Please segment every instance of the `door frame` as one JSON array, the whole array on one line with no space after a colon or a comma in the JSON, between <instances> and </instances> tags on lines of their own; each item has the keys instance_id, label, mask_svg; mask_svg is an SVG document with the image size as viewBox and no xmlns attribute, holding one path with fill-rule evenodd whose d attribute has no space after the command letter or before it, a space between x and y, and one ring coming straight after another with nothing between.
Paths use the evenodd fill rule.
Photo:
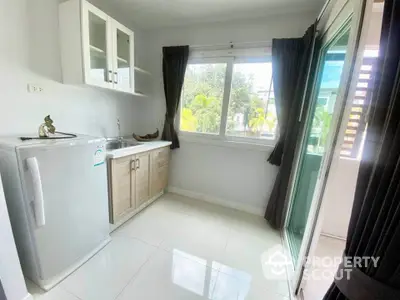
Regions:
<instances>
[{"instance_id":1,"label":"door frame","mask_svg":"<svg viewBox=\"0 0 400 300\"><path fill-rule=\"evenodd\" d=\"M349 42L337 98L335 105L332 127L334 130L329 134L327 151L324 154L321 167L317 181L304 235L298 261L291 273L290 284L290 288L292 296L296 297L302 287L304 270L308 267L305 264L305 258L314 252L316 244L314 237L321 228L320 210L322 202L322 198L331 165L334 152L336 148L342 121L350 89L350 81L356 62L356 55L360 40L362 25L362 21L364 17L365 0L356 0L342 1L340 0L334 3L330 3L329 14L322 17L323 21L322 30L320 29L323 45L318 57L318 71L326 48L333 40L338 32L343 29L343 22L348 26L346 23L351 17ZM294 168L290 181L290 190L288 194L289 204L293 199L294 188L301 157L301 150L306 141L304 136L307 126L302 127L302 139L298 145L296 151L296 159L294 163ZM288 244L286 229L288 225L290 213L288 208L285 220L285 228L284 233L285 245L287 248ZM316 98L316 84L320 78L316 78L312 90L312 99ZM306 115L307 120L310 116L310 109L313 107L310 105ZM353 92L356 90L352 88Z\"/></svg>"},{"instance_id":2,"label":"door frame","mask_svg":"<svg viewBox=\"0 0 400 300\"><path fill-rule=\"evenodd\" d=\"M304 273L305 265L305 259L309 257L310 251L309 243L314 234L313 224L318 216L320 196L323 192L326 182L326 178L330 171L330 168L327 163L328 157L330 156L336 142L335 137L340 116L341 105L343 105L342 99L340 95L342 95L341 91L346 85L346 71L351 67L347 51L346 55L340 82L338 91L338 96L335 103L330 132L327 139L327 151L323 154L320 168L317 179L303 238L294 274L292 285L293 290L297 292L300 286L299 281ZM352 20L351 21L352 15L350 14L344 21L343 26L338 27L335 33L335 35L324 38L323 45L319 56L318 67L318 71L322 70L326 55L329 48L347 32L350 31L349 43L349 47L351 42ZM318 96L319 89L317 89L322 79L322 72L320 72L316 82L315 88L312 96L313 102L310 106L308 118L311 117L311 114ZM304 137L304 142L300 151L300 153L307 142ZM296 197L294 193L292 197Z\"/></svg>"},{"instance_id":3,"label":"door frame","mask_svg":"<svg viewBox=\"0 0 400 300\"><path fill-rule=\"evenodd\" d=\"M315 200L316 202L316 208L312 224L310 221L310 234L308 240L308 250L306 253L308 257L313 255L317 246L320 235L322 231L323 219L324 193L330 172L335 170L335 162L339 157L347 126L347 122L351 113L352 105L352 100L355 94L359 77L359 73L363 62L364 51L367 40L368 30L368 21L371 15L374 0L367 0L360 3L362 5L361 10L357 12L359 21L358 24L356 42L353 55L352 56L352 67L349 74L344 95L343 102L340 107L340 113L336 127L336 131L333 138L333 142L330 150L329 157L327 157L325 168L326 168L326 173L321 184L320 189ZM298 285L298 289L303 289L306 283L300 274ZM307 265L303 268L308 269Z\"/></svg>"}]
</instances>

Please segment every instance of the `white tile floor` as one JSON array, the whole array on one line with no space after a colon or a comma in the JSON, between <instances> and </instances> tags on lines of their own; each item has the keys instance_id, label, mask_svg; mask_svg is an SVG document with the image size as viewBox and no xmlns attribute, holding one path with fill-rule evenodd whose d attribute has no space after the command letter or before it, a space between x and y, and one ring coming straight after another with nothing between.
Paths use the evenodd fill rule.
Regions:
<instances>
[{"instance_id":1,"label":"white tile floor","mask_svg":"<svg viewBox=\"0 0 400 300\"><path fill-rule=\"evenodd\" d=\"M315 257L321 260L326 259L325 265L319 266L314 266L311 271L316 276L310 276L306 283L304 290L303 289L304 300L321 300L324 296L332 283L339 263L331 264L331 261L340 259L342 255L345 248L345 242L346 241L321 235L318 241L317 247L315 253Z\"/></svg>"},{"instance_id":2,"label":"white tile floor","mask_svg":"<svg viewBox=\"0 0 400 300\"><path fill-rule=\"evenodd\" d=\"M287 280L266 280L262 268L262 253L281 242L279 234L271 229L263 218L171 194L167 194L118 229L112 235L112 242L85 264L49 292L45 293L29 282L28 287L36 300L122 300L170 300L174 299L191 300L197 299L226 300L287 300L289 295Z\"/></svg>"}]
</instances>

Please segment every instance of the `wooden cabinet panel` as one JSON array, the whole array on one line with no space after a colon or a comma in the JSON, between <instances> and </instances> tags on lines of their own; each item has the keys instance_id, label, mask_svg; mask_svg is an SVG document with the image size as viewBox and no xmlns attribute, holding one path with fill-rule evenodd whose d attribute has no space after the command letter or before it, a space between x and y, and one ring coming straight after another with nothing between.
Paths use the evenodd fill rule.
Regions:
<instances>
[{"instance_id":1,"label":"wooden cabinet panel","mask_svg":"<svg viewBox=\"0 0 400 300\"><path fill-rule=\"evenodd\" d=\"M170 149L166 147L161 149L153 151L151 159L151 197L153 197L161 192L166 188L168 181L169 154Z\"/></svg>"},{"instance_id":2,"label":"wooden cabinet panel","mask_svg":"<svg viewBox=\"0 0 400 300\"><path fill-rule=\"evenodd\" d=\"M140 154L136 156L136 207L138 207L145 202L150 198L149 182L150 178L149 179L150 171L150 152L145 152L147 153Z\"/></svg>"},{"instance_id":3,"label":"wooden cabinet panel","mask_svg":"<svg viewBox=\"0 0 400 300\"><path fill-rule=\"evenodd\" d=\"M169 147L166 147L156 150L153 152L153 156L154 164L159 168L169 163L170 149Z\"/></svg>"},{"instance_id":4,"label":"wooden cabinet panel","mask_svg":"<svg viewBox=\"0 0 400 300\"><path fill-rule=\"evenodd\" d=\"M158 194L164 190L167 186L168 182L168 164L158 168L156 168L153 173L152 184L153 189L152 192L152 196L154 196Z\"/></svg>"},{"instance_id":5,"label":"wooden cabinet panel","mask_svg":"<svg viewBox=\"0 0 400 300\"><path fill-rule=\"evenodd\" d=\"M123 214L126 210L131 208L131 157L125 157L111 160L111 193L112 205L110 205L110 219L113 224L117 220L119 216Z\"/></svg>"}]
</instances>

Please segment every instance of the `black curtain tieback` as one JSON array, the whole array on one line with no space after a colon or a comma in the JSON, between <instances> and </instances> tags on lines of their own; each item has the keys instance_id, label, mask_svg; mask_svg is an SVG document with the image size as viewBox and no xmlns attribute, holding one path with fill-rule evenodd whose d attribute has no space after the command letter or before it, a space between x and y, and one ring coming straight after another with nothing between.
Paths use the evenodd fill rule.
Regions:
<instances>
[{"instance_id":1,"label":"black curtain tieback","mask_svg":"<svg viewBox=\"0 0 400 300\"><path fill-rule=\"evenodd\" d=\"M397 290L374 279L370 277L360 270L354 266L350 268L345 266L343 262L339 265L335 281L335 285L339 288L340 292L346 296L350 300L396 300L400 299L400 290Z\"/></svg>"}]
</instances>

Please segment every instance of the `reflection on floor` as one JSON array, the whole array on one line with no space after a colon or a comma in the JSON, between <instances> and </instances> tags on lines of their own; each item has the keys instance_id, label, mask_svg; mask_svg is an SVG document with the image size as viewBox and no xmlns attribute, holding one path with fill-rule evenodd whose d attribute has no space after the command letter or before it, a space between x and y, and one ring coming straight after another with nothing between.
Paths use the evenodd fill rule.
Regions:
<instances>
[{"instance_id":1,"label":"reflection on floor","mask_svg":"<svg viewBox=\"0 0 400 300\"><path fill-rule=\"evenodd\" d=\"M167 194L112 234L112 242L85 264L52 290L44 293L29 282L29 289L36 299L45 300L133 300L207 299L242 300L287 300L289 295L286 274L272 278L265 275L270 271L265 261L274 256L267 251L281 246L281 239L278 233L270 229L263 218L171 194Z\"/></svg>"},{"instance_id":2,"label":"reflection on floor","mask_svg":"<svg viewBox=\"0 0 400 300\"><path fill-rule=\"evenodd\" d=\"M345 248L345 241L343 240L324 236L320 236L315 254L314 266L310 271L305 287L303 291L304 295L304 300L321 300L332 283L338 266L344 250Z\"/></svg>"}]
</instances>

